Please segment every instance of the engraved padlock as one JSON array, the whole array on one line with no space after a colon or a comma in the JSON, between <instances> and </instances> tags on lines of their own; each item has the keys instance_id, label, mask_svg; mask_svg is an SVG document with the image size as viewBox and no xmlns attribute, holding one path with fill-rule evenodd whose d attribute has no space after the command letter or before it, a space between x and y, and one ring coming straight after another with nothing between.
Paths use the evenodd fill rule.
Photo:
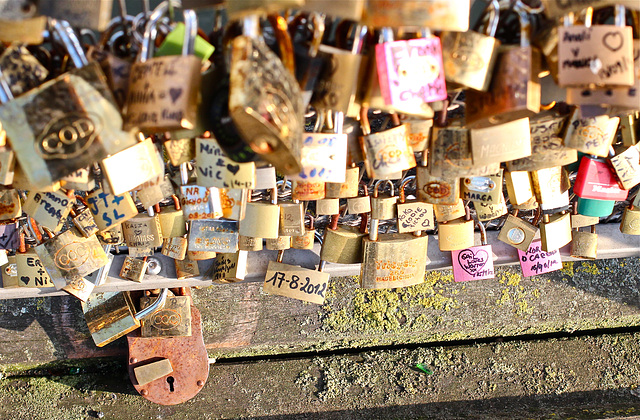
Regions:
<instances>
[{"instance_id":1,"label":"engraved padlock","mask_svg":"<svg viewBox=\"0 0 640 420\"><path fill-rule=\"evenodd\" d=\"M366 184L361 183L360 186L365 195L361 196L358 196L347 199L347 210L349 214L356 214L369 213L371 210L371 201L369 196L368 189Z\"/></svg>"},{"instance_id":2,"label":"engraved padlock","mask_svg":"<svg viewBox=\"0 0 640 420\"><path fill-rule=\"evenodd\" d=\"M465 207L466 213L465 217L446 222L439 222L438 227L438 240L440 251L449 251L460 250L474 246L474 222L471 218L469 212L468 207Z\"/></svg>"},{"instance_id":3,"label":"engraved padlock","mask_svg":"<svg viewBox=\"0 0 640 420\"><path fill-rule=\"evenodd\" d=\"M597 259L597 243L598 236L596 233L596 225L591 225L591 232L586 232L580 231L579 228L572 230L572 238L570 251L570 255L575 258L590 259Z\"/></svg>"},{"instance_id":4,"label":"engraved padlock","mask_svg":"<svg viewBox=\"0 0 640 420\"><path fill-rule=\"evenodd\" d=\"M84 205L84 208L80 209L72 208L71 213L73 223L80 233L86 238L87 238L95 234L99 231L95 221L88 204L84 197L76 195L76 200Z\"/></svg>"},{"instance_id":5,"label":"engraved padlock","mask_svg":"<svg viewBox=\"0 0 640 420\"><path fill-rule=\"evenodd\" d=\"M462 199L458 199L456 204L450 205L442 205L434 204L434 213L437 223L446 222L464 217L466 213L465 206Z\"/></svg>"},{"instance_id":6,"label":"engraved padlock","mask_svg":"<svg viewBox=\"0 0 640 420\"><path fill-rule=\"evenodd\" d=\"M159 218L152 210L150 213L141 213L123 223L123 231L125 242L129 247L142 248L154 248L162 246L162 240L163 238Z\"/></svg>"},{"instance_id":7,"label":"engraved padlock","mask_svg":"<svg viewBox=\"0 0 640 420\"><path fill-rule=\"evenodd\" d=\"M309 228L305 227L305 231L303 235L293 236L291 238L291 248L296 249L305 249L309 250L313 249L315 239L316 231L314 227L314 217L307 213L304 218L309 220Z\"/></svg>"},{"instance_id":8,"label":"engraved padlock","mask_svg":"<svg viewBox=\"0 0 640 420\"><path fill-rule=\"evenodd\" d=\"M157 212L157 216L162 236L164 238L182 237L187 233L186 228L186 223L179 199L175 194L171 196L175 207L172 209L167 207L161 208Z\"/></svg>"},{"instance_id":9,"label":"engraved padlock","mask_svg":"<svg viewBox=\"0 0 640 420\"><path fill-rule=\"evenodd\" d=\"M488 21L483 33L472 30L465 32L443 32L441 35L445 75L450 88L460 86L482 91L488 90L497 56L500 43L495 37L500 11L500 5L498 0L492 0L487 6L484 13L489 13Z\"/></svg>"},{"instance_id":10,"label":"engraved padlock","mask_svg":"<svg viewBox=\"0 0 640 420\"><path fill-rule=\"evenodd\" d=\"M325 198L329 199L336 198L349 198L358 196L359 177L360 169L357 167L352 167L350 168L346 168L345 179L345 183L335 183L327 182L325 185Z\"/></svg>"},{"instance_id":11,"label":"engraved padlock","mask_svg":"<svg viewBox=\"0 0 640 420\"><path fill-rule=\"evenodd\" d=\"M462 199L471 201L475 203L492 204L499 204L502 196L503 186L502 175L503 171L501 168L498 173L487 176L483 176L467 177L462 180L461 185L461 189Z\"/></svg>"},{"instance_id":12,"label":"engraved padlock","mask_svg":"<svg viewBox=\"0 0 640 420\"><path fill-rule=\"evenodd\" d=\"M565 146L575 149L586 154L594 155L602 157L608 157L611 145L615 137L620 121L620 117L610 117L607 115L602 115L595 117L583 118L581 119L576 116L569 122L564 142Z\"/></svg>"},{"instance_id":13,"label":"engraved padlock","mask_svg":"<svg viewBox=\"0 0 640 420\"><path fill-rule=\"evenodd\" d=\"M419 166L416 169L417 193L417 198L422 201L436 205L452 205L457 204L460 197L460 179L456 178L433 176L429 173L429 167Z\"/></svg>"},{"instance_id":14,"label":"engraved padlock","mask_svg":"<svg viewBox=\"0 0 640 420\"><path fill-rule=\"evenodd\" d=\"M509 171L504 174L507 191L510 203L517 205L524 204L533 198L533 189L531 183L531 179L528 172L524 171Z\"/></svg>"},{"instance_id":15,"label":"engraved padlock","mask_svg":"<svg viewBox=\"0 0 640 420\"><path fill-rule=\"evenodd\" d=\"M622 219L620 225L620 230L623 234L634 235L640 235L640 208L635 207L634 205L630 205L629 207L625 208L623 214Z\"/></svg>"},{"instance_id":16,"label":"engraved padlock","mask_svg":"<svg viewBox=\"0 0 640 420\"><path fill-rule=\"evenodd\" d=\"M499 197L499 202L494 204L490 203L480 202L474 202L474 209L476 210L476 214L479 221L483 222L491 220L496 219L508 213L504 196L502 192L500 192Z\"/></svg>"},{"instance_id":17,"label":"engraved padlock","mask_svg":"<svg viewBox=\"0 0 640 420\"><path fill-rule=\"evenodd\" d=\"M86 198L90 209L94 217L96 224L101 231L106 231L116 227L137 215L138 211L132 198L129 193L118 195L109 194L102 189L98 189L90 193Z\"/></svg>"}]
</instances>

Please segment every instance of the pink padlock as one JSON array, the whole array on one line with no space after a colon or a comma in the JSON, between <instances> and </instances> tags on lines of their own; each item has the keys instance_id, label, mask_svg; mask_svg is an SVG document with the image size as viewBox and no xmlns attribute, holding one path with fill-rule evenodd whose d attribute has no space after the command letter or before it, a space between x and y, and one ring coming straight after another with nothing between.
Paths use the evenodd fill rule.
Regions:
<instances>
[{"instance_id":1,"label":"pink padlock","mask_svg":"<svg viewBox=\"0 0 640 420\"><path fill-rule=\"evenodd\" d=\"M534 240L531 244L526 252L518 250L518 254L521 267L524 277L529 277L546 273L562 269L562 263L560 254L558 249L548 252L542 251L541 240Z\"/></svg>"},{"instance_id":2,"label":"pink padlock","mask_svg":"<svg viewBox=\"0 0 640 420\"><path fill-rule=\"evenodd\" d=\"M495 277L493 259L492 247L487 243L486 232L484 225L478 222L477 224L480 228L482 246L476 246L461 250L452 251L452 260L454 281L458 282L475 280L490 279Z\"/></svg>"},{"instance_id":3,"label":"pink padlock","mask_svg":"<svg viewBox=\"0 0 640 420\"><path fill-rule=\"evenodd\" d=\"M447 99L447 93L443 68L442 52L440 38L435 37L386 42L376 45L376 61L381 93L386 104L400 108L416 102L430 103ZM392 33L390 28L382 28L385 40L392 40Z\"/></svg>"}]
</instances>

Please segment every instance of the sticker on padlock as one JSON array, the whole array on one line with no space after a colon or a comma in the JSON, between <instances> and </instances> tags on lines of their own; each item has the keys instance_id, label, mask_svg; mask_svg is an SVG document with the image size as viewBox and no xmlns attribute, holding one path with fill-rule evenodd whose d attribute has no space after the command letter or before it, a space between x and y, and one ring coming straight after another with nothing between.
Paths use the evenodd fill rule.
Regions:
<instances>
[{"instance_id":1,"label":"sticker on padlock","mask_svg":"<svg viewBox=\"0 0 640 420\"><path fill-rule=\"evenodd\" d=\"M482 245L468 248L461 250L454 250L452 253L452 260L454 280L458 282L476 280L490 279L495 277L493 261L493 254L491 245L487 245L486 232L483 224L479 223L481 234L481 238Z\"/></svg>"},{"instance_id":2,"label":"sticker on padlock","mask_svg":"<svg viewBox=\"0 0 640 420\"><path fill-rule=\"evenodd\" d=\"M182 185L180 188L180 200L185 220L215 219L223 216L222 205L220 199L220 195L217 188L213 187L206 187L198 185Z\"/></svg>"},{"instance_id":3,"label":"sticker on padlock","mask_svg":"<svg viewBox=\"0 0 640 420\"><path fill-rule=\"evenodd\" d=\"M494 174L490 176L479 176L467 178L465 177L461 183L461 199L486 204L499 204L502 196L502 189L503 184L502 179L502 168L498 174Z\"/></svg>"},{"instance_id":4,"label":"sticker on padlock","mask_svg":"<svg viewBox=\"0 0 640 420\"><path fill-rule=\"evenodd\" d=\"M547 251L543 251L540 239L532 242L527 251L518 250L518 254L522 271L524 277L531 277L562 269L562 262L559 250L557 249Z\"/></svg>"}]
</instances>

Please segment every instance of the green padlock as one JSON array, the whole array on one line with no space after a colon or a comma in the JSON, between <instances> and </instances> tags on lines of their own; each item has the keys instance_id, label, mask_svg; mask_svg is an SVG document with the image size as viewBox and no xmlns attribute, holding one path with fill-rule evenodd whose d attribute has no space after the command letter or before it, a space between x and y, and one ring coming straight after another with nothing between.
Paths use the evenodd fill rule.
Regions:
<instances>
[{"instance_id":1,"label":"green padlock","mask_svg":"<svg viewBox=\"0 0 640 420\"><path fill-rule=\"evenodd\" d=\"M165 38L159 48L158 47L154 54L155 57L175 55L181 55L182 50L182 46L184 42L185 31L185 27L184 23L180 22L174 28ZM194 55L202 59L203 62L209 59L215 50L214 46L198 35L195 40L194 51Z\"/></svg>"},{"instance_id":2,"label":"green padlock","mask_svg":"<svg viewBox=\"0 0 640 420\"><path fill-rule=\"evenodd\" d=\"M585 199L578 197L577 200L577 210L578 214L586 216L597 217L606 217L612 214L615 205L615 201L611 200L605 200Z\"/></svg>"}]
</instances>

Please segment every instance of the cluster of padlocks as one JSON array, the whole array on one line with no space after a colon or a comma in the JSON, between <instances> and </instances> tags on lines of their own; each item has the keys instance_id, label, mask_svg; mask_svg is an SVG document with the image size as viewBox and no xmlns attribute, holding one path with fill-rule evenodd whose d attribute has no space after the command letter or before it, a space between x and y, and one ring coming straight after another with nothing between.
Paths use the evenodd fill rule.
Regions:
<instances>
[{"instance_id":1,"label":"cluster of padlocks","mask_svg":"<svg viewBox=\"0 0 640 420\"><path fill-rule=\"evenodd\" d=\"M121 278L143 283L145 273L157 271L156 251L174 260L178 279L199 275L198 261L216 259L211 277L219 283L243 280L249 251L280 250L265 274L264 291L322 304L330 275L323 272L324 264L361 264L360 286L371 289L404 287L424 282L429 238L450 254L457 281L493 278L492 250L485 233L487 226L501 229L497 239L517 249L525 276L562 268L558 249L570 243L572 257L597 258L596 224L625 203L619 229L627 235L640 235L640 205L636 187L640 182L640 147L637 143L640 78L640 4L636 1L593 1L593 9L578 1L479 1L480 19L470 28L471 1L303 0L164 1L156 8L131 17L122 6L121 16L105 22L96 10L73 13L84 2L50 1L33 16L0 15L0 40L5 44L0 59L0 120L4 134L0 156L0 210L4 287L54 287L80 298L97 345L104 345L141 325L128 293L92 294L107 277L115 250L129 252L119 272ZM317 271L282 263L285 249L313 249L315 241L322 243ZM147 316L165 305L176 313L190 310L188 297L163 295L159 299L143 298ZM215 7L215 21L210 34L199 27L194 7ZM189 327L171 329L143 330L143 335L189 335ZM117 327L104 328L105 316L119 316ZM475 226L481 231L481 245L474 242Z\"/></svg>"}]
</instances>

